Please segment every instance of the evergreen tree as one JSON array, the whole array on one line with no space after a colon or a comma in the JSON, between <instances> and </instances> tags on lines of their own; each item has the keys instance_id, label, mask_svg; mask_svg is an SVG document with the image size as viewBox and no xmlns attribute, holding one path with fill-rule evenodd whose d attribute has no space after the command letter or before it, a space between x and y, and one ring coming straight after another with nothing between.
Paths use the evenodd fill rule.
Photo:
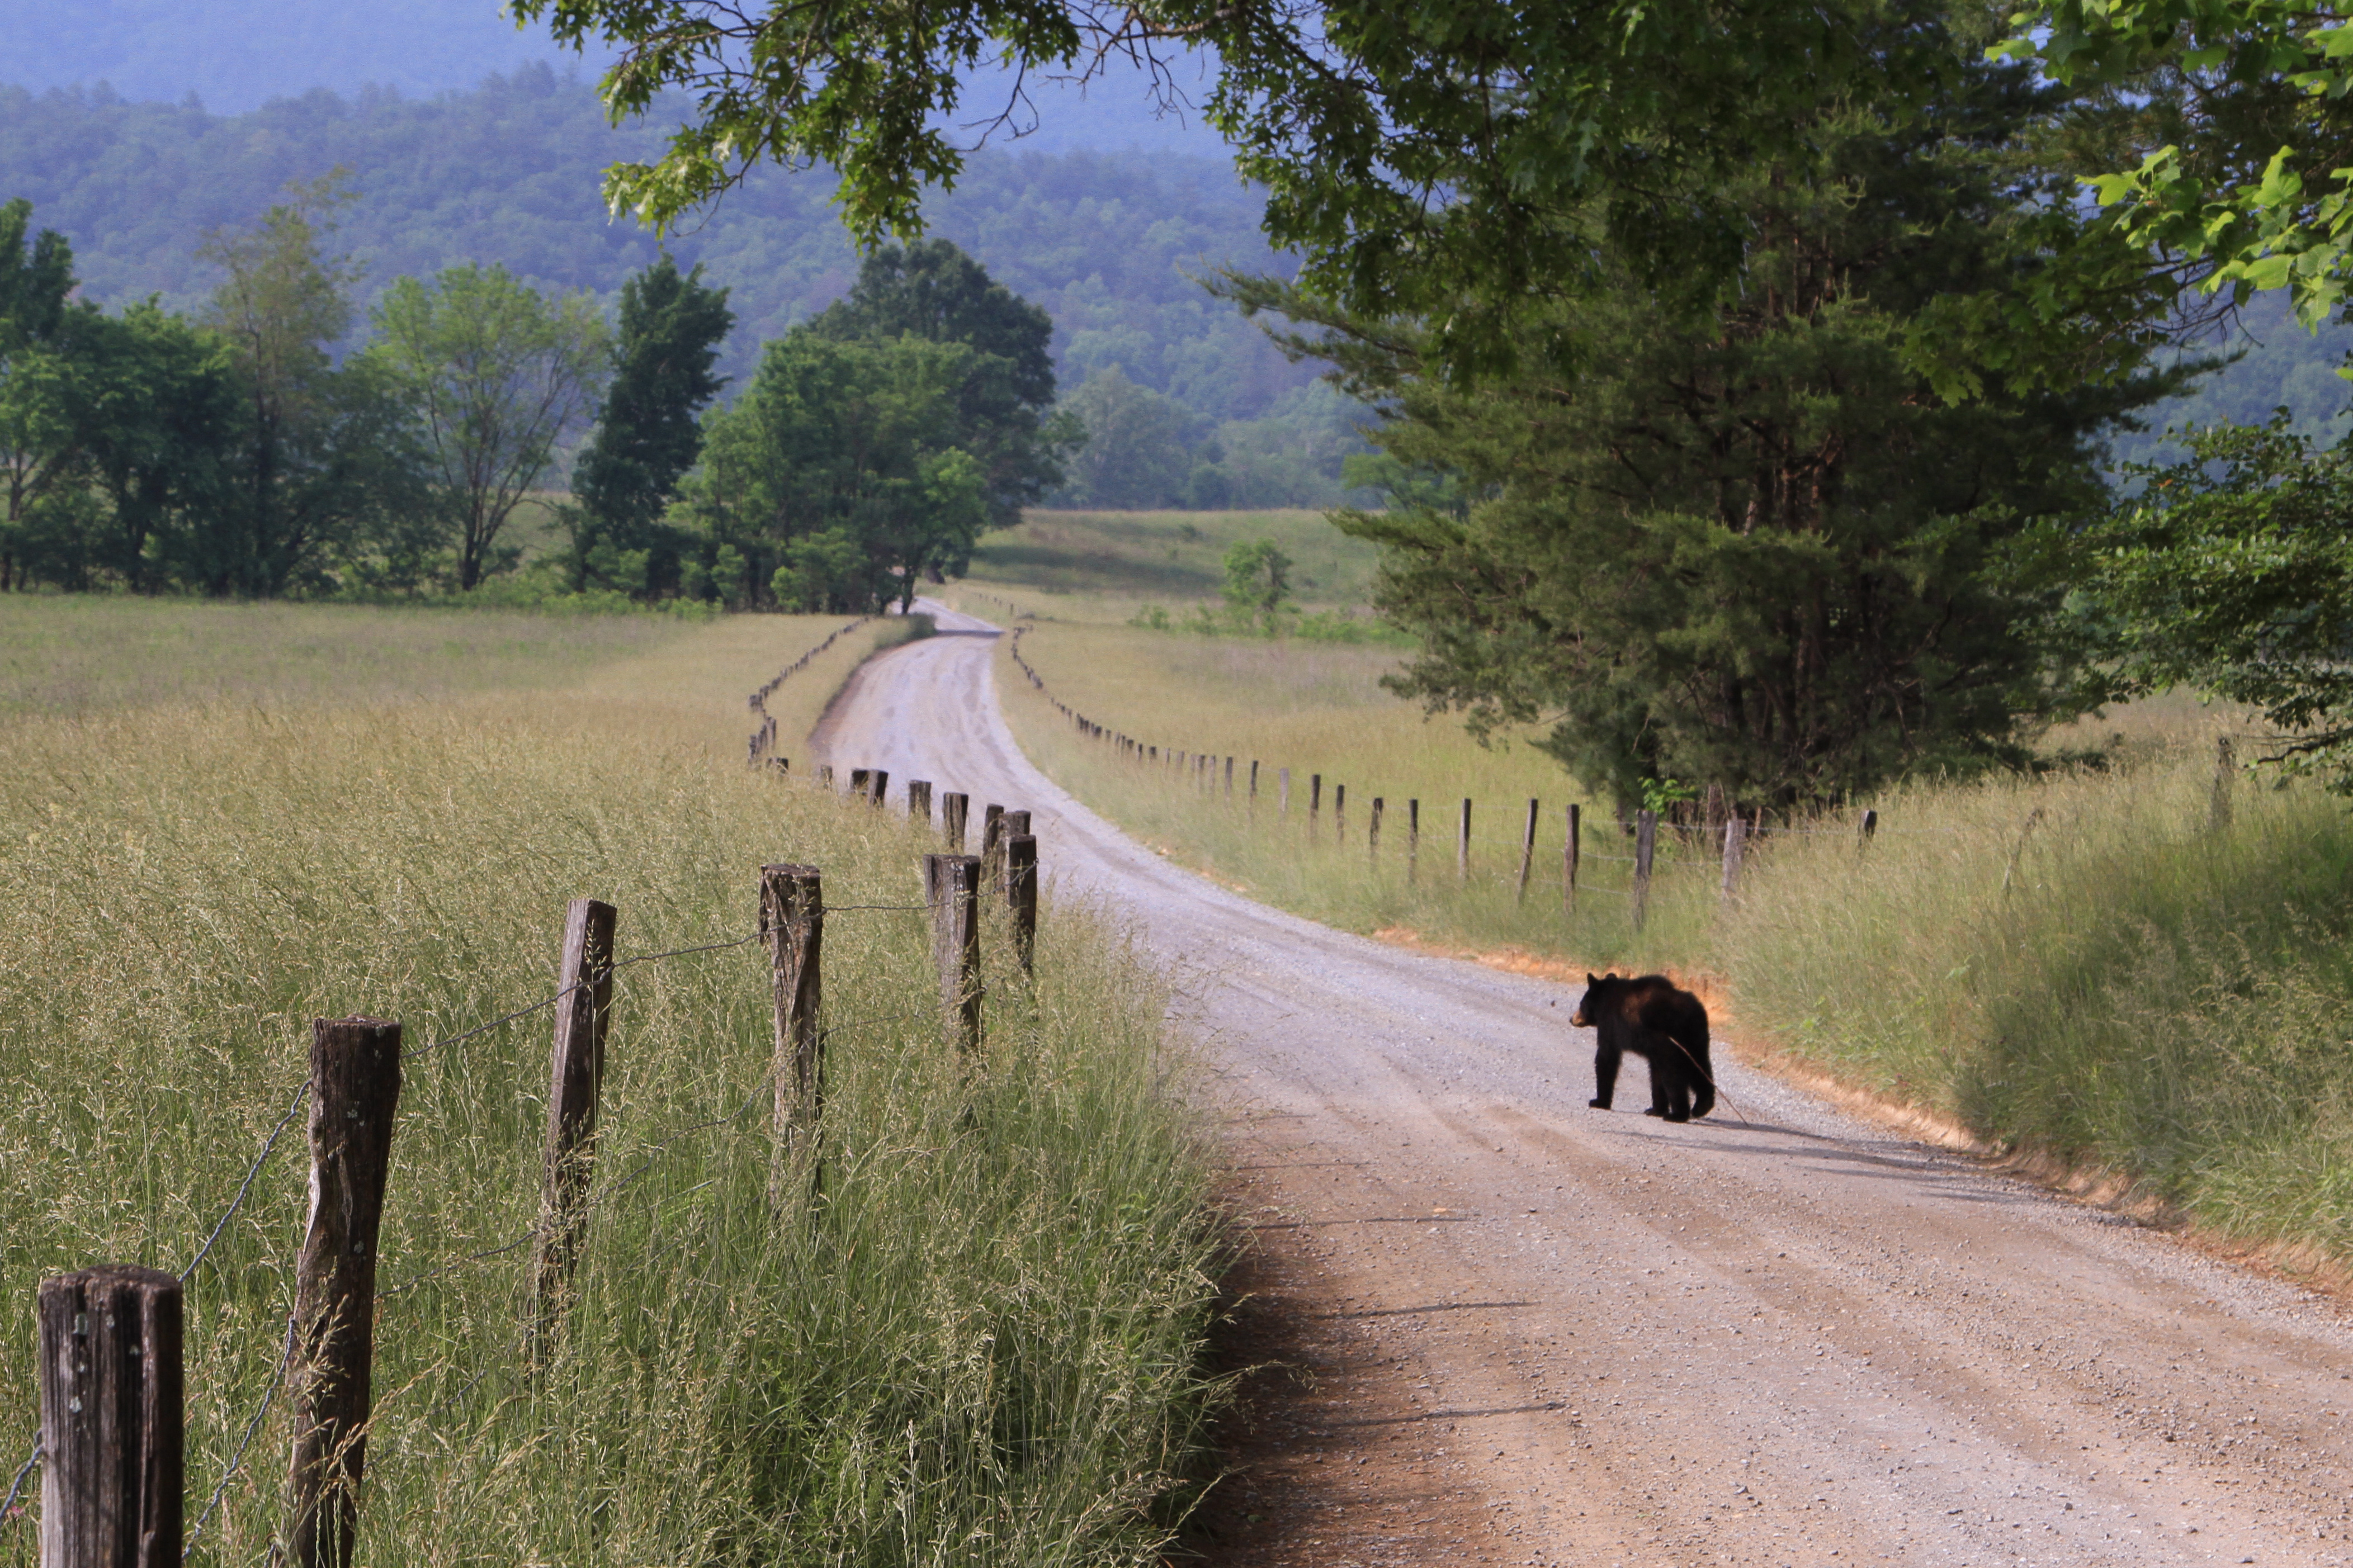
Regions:
<instances>
[{"instance_id":1,"label":"evergreen tree","mask_svg":"<svg viewBox=\"0 0 2353 1568\"><path fill-rule=\"evenodd\" d=\"M575 581L638 591L663 591L676 587L682 535L661 521L681 478L692 468L702 447L700 413L726 384L713 373L720 345L733 323L727 290L704 284L701 264L682 276L668 254L623 284L613 368L595 437L575 461L572 488L582 511L575 531Z\"/></svg>"},{"instance_id":2,"label":"evergreen tree","mask_svg":"<svg viewBox=\"0 0 2353 1568\"><path fill-rule=\"evenodd\" d=\"M1474 728L1548 721L1546 747L1572 771L1632 805L1650 779L1715 783L1748 808L1835 801L1910 770L2018 762L2036 722L2078 710L2095 688L2032 626L2043 602L1989 580L1991 557L2029 521L2096 506L2098 432L2189 374L2136 374L2143 349L2122 337L2065 392L2007 391L1998 375L1968 404L1945 403L1905 356L1906 336L1938 296L2031 285L2033 215L2065 200L2063 182L2022 166L2015 150L2055 102L2021 70L1983 66L1955 42L1951 95L1933 119L1883 117L1865 101L1822 110L1812 129L1820 158L1764 164L1714 199L1740 203L1751 237L1742 273L1729 285L1657 286L1626 265L1600 296L1522 311L1515 374L1471 387L1449 377L1430 331L1414 322L1362 321L1271 283L1236 284L1234 293L1332 330L1315 343L1396 416L1378 432L1396 502L1388 511L1343 513L1341 527L1384 547L1379 605L1424 642L1397 690L1470 715ZM1914 37L1932 20L1894 16Z\"/></svg>"}]
</instances>

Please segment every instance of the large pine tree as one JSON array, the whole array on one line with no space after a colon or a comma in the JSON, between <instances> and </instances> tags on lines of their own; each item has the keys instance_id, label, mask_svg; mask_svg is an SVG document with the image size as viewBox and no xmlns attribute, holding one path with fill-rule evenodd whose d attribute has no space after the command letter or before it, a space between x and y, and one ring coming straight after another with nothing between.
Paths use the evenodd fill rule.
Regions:
<instances>
[{"instance_id":1,"label":"large pine tree","mask_svg":"<svg viewBox=\"0 0 2353 1568\"><path fill-rule=\"evenodd\" d=\"M1721 785L1737 805L1787 806L1841 799L1908 771L2021 762L2037 723L2078 709L2092 691L2064 651L2038 634L2039 598L1997 585L1994 559L2027 521L2090 508L2100 500L2099 433L2177 382L2140 371L2147 333L2092 334L2064 390L2006 384L1997 366L1977 366L1979 395L1948 403L1929 382L1916 332L1932 304L2031 286L2044 259L2034 237L2066 185L2020 151L2056 101L2023 71L1986 65L1955 39L1950 88L1934 114L1883 114L1860 92L1820 112L1813 158L1768 160L1710 199L1739 204L1750 240L1733 281L1649 282L1599 253L1620 281L1605 292L1522 310L1516 372L1468 387L1449 377L1428 323L1364 322L1265 282L1237 282L1237 294L1326 329L1293 339L1339 359L1345 377L1393 415L1375 434L1396 502L1388 511L1342 513L1341 527L1384 547L1379 605L1424 643L1396 689L1484 726L1547 723L1544 745L1574 773L1631 805L1653 780ZM1914 49L1934 17L1891 16ZM2156 288L2113 310L2161 310Z\"/></svg>"}]
</instances>

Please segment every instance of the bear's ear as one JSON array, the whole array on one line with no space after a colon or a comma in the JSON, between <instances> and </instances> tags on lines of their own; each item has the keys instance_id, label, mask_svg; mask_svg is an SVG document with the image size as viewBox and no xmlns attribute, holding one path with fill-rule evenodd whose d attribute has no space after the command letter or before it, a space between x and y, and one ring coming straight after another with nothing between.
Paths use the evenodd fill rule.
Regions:
<instances>
[{"instance_id":1,"label":"bear's ear","mask_svg":"<svg viewBox=\"0 0 2353 1568\"><path fill-rule=\"evenodd\" d=\"M1588 972L1587 979L1589 986L1599 984L1599 977L1595 976L1591 972Z\"/></svg>"}]
</instances>

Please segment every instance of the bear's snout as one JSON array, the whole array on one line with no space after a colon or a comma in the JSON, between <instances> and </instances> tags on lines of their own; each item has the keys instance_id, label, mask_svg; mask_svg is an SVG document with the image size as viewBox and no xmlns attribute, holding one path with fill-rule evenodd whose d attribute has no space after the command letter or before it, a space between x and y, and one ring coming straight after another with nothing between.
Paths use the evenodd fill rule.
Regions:
<instances>
[{"instance_id":1,"label":"bear's snout","mask_svg":"<svg viewBox=\"0 0 2353 1568\"><path fill-rule=\"evenodd\" d=\"M1572 1014L1571 1024L1575 1027L1586 1027L1590 1026L1587 1018L1581 1010Z\"/></svg>"}]
</instances>

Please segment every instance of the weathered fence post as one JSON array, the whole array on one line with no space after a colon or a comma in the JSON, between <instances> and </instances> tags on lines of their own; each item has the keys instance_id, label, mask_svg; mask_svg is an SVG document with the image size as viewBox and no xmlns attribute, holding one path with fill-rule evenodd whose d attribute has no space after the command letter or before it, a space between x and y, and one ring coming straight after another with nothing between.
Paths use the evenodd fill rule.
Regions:
<instances>
[{"instance_id":1,"label":"weathered fence post","mask_svg":"<svg viewBox=\"0 0 2353 1568\"><path fill-rule=\"evenodd\" d=\"M1531 798L1528 803L1518 871L1516 895L1517 901L1524 904L1532 871L1533 858L1540 805L1539 799Z\"/></svg>"},{"instance_id":2,"label":"weathered fence post","mask_svg":"<svg viewBox=\"0 0 2353 1568\"><path fill-rule=\"evenodd\" d=\"M1723 898L1728 900L1736 896L1736 887L1743 865L1746 830L1744 819L1736 810L1727 818L1724 828L1722 880L1721 890Z\"/></svg>"},{"instance_id":3,"label":"weathered fence post","mask_svg":"<svg viewBox=\"0 0 2353 1568\"><path fill-rule=\"evenodd\" d=\"M1032 833L1030 811L1025 810L1005 810L999 818L997 833L1001 858L1002 846L1014 836Z\"/></svg>"},{"instance_id":4,"label":"weathered fence post","mask_svg":"<svg viewBox=\"0 0 2353 1568\"><path fill-rule=\"evenodd\" d=\"M1467 880L1470 873L1471 838L1472 810L1472 801L1466 797L1461 800L1458 834L1458 879Z\"/></svg>"},{"instance_id":5,"label":"weathered fence post","mask_svg":"<svg viewBox=\"0 0 2353 1568\"><path fill-rule=\"evenodd\" d=\"M849 792L854 796L863 797L869 794L872 770L866 768L853 768L849 774Z\"/></svg>"},{"instance_id":6,"label":"weathered fence post","mask_svg":"<svg viewBox=\"0 0 2353 1568\"><path fill-rule=\"evenodd\" d=\"M1023 975L1032 974L1039 893L1038 844L1036 837L1026 830L1008 834L1005 838L1006 894L1018 963ZM1008 814L1023 817L1022 828L1027 829L1027 813Z\"/></svg>"},{"instance_id":7,"label":"weathered fence post","mask_svg":"<svg viewBox=\"0 0 2353 1568\"><path fill-rule=\"evenodd\" d=\"M1258 794L1258 782L1260 764L1259 760L1253 759L1250 764L1248 785L1248 797L1254 802Z\"/></svg>"},{"instance_id":8,"label":"weathered fence post","mask_svg":"<svg viewBox=\"0 0 2353 1568\"><path fill-rule=\"evenodd\" d=\"M1633 928L1638 931L1642 929L1647 910L1647 899L1654 859L1658 815L1655 811L1642 810L1637 813L1635 857L1631 902Z\"/></svg>"},{"instance_id":9,"label":"weathered fence post","mask_svg":"<svg viewBox=\"0 0 2353 1568\"><path fill-rule=\"evenodd\" d=\"M1368 821L1368 858L1377 861L1385 805L1385 797L1373 797Z\"/></svg>"},{"instance_id":10,"label":"weathered fence post","mask_svg":"<svg viewBox=\"0 0 2353 1568\"><path fill-rule=\"evenodd\" d=\"M772 1062L774 1132L780 1145L790 1147L807 1129L812 1135L821 1115L823 1103L823 1038L817 1023L822 999L821 967L824 910L821 873L815 866L778 863L761 867L760 929L771 950L774 1028Z\"/></svg>"},{"instance_id":11,"label":"weathered fence post","mask_svg":"<svg viewBox=\"0 0 2353 1568\"><path fill-rule=\"evenodd\" d=\"M1867 847L1875 835L1878 820L1878 814L1874 808L1864 810L1861 823L1858 844L1859 848Z\"/></svg>"},{"instance_id":12,"label":"weathered fence post","mask_svg":"<svg viewBox=\"0 0 2353 1568\"><path fill-rule=\"evenodd\" d=\"M870 803L878 808L884 804L889 776L887 770L871 770L867 795Z\"/></svg>"},{"instance_id":13,"label":"weathered fence post","mask_svg":"<svg viewBox=\"0 0 2353 1568\"><path fill-rule=\"evenodd\" d=\"M1566 834L1563 859L1563 893L1565 916L1573 916L1580 857L1581 809L1579 804L1572 803L1566 807Z\"/></svg>"},{"instance_id":14,"label":"weathered fence post","mask_svg":"<svg viewBox=\"0 0 2353 1568\"><path fill-rule=\"evenodd\" d=\"M587 1185L594 1157L596 1121L609 1017L617 921L615 906L585 897L569 903L561 954L552 1051L547 1128L544 1141L543 1201L534 1268L541 1336L553 1331L565 1281L576 1259L580 1227L579 1202Z\"/></svg>"},{"instance_id":15,"label":"weathered fence post","mask_svg":"<svg viewBox=\"0 0 2353 1568\"><path fill-rule=\"evenodd\" d=\"M314 1022L309 1132L312 1163L309 1222L297 1266L293 1335L289 1368L292 1436L290 1478L292 1510L285 1547L295 1568L349 1568L354 1552L358 1489L363 1480L372 1397L373 1331L378 1242L391 1137L400 1087L402 1026L396 1022L355 1017Z\"/></svg>"},{"instance_id":16,"label":"weathered fence post","mask_svg":"<svg viewBox=\"0 0 2353 1568\"><path fill-rule=\"evenodd\" d=\"M1322 775L1318 773L1311 775L1311 785L1308 816L1309 829L1312 836L1319 821L1322 794Z\"/></svg>"},{"instance_id":17,"label":"weathered fence post","mask_svg":"<svg viewBox=\"0 0 2353 1568\"><path fill-rule=\"evenodd\" d=\"M928 826L931 820L932 792L933 786L930 781L910 780L906 786L907 813L911 819L919 820Z\"/></svg>"},{"instance_id":18,"label":"weathered fence post","mask_svg":"<svg viewBox=\"0 0 2353 1568\"><path fill-rule=\"evenodd\" d=\"M39 1443L43 1458L38 1560L43 1568L178 1568L182 1552L184 1481L183 1289L172 1274L136 1266L102 1265L42 1280L37 1291Z\"/></svg>"},{"instance_id":19,"label":"weathered fence post","mask_svg":"<svg viewBox=\"0 0 2353 1568\"><path fill-rule=\"evenodd\" d=\"M979 1045L982 998L978 910L983 863L978 857L957 855L925 855L925 883L934 918L934 949L947 1040L958 1050L970 1053Z\"/></svg>"},{"instance_id":20,"label":"weathered fence post","mask_svg":"<svg viewBox=\"0 0 2353 1568\"><path fill-rule=\"evenodd\" d=\"M1345 784L1335 784L1334 793L1335 843L1344 843L1345 831Z\"/></svg>"},{"instance_id":21,"label":"weathered fence post","mask_svg":"<svg viewBox=\"0 0 2353 1568\"><path fill-rule=\"evenodd\" d=\"M1416 879L1418 868L1419 836L1419 798L1409 798L1408 878L1409 885Z\"/></svg>"},{"instance_id":22,"label":"weathered fence post","mask_svg":"<svg viewBox=\"0 0 2353 1568\"><path fill-rule=\"evenodd\" d=\"M1287 766L1278 770L1279 793L1278 803L1278 814L1280 817L1287 817L1290 791L1290 771Z\"/></svg>"},{"instance_id":23,"label":"weathered fence post","mask_svg":"<svg viewBox=\"0 0 2353 1568\"><path fill-rule=\"evenodd\" d=\"M949 853L962 855L965 845L969 804L969 795L961 792L945 792L942 797L942 834Z\"/></svg>"},{"instance_id":24,"label":"weathered fence post","mask_svg":"<svg viewBox=\"0 0 2353 1568\"><path fill-rule=\"evenodd\" d=\"M1004 809L1000 805L989 804L985 808L980 851L983 880L992 886L1000 882L1002 874L1002 838L1005 832Z\"/></svg>"},{"instance_id":25,"label":"weathered fence post","mask_svg":"<svg viewBox=\"0 0 2353 1568\"><path fill-rule=\"evenodd\" d=\"M1235 758L1229 755L1224 759L1223 778L1223 793L1229 800L1233 794Z\"/></svg>"},{"instance_id":26,"label":"weathered fence post","mask_svg":"<svg viewBox=\"0 0 2353 1568\"><path fill-rule=\"evenodd\" d=\"M2218 833L2227 830L2231 825L2232 815L2232 787L2235 776L2234 745L2230 736L2221 736L2216 742L2216 766L2210 804L2209 831Z\"/></svg>"}]
</instances>

